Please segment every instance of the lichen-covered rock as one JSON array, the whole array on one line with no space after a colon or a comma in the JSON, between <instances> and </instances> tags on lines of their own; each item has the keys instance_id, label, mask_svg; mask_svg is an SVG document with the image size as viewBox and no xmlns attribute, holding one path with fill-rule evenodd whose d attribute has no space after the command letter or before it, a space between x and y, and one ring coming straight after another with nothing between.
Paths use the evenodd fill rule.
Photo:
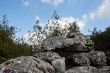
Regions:
<instances>
[{"instance_id":1,"label":"lichen-covered rock","mask_svg":"<svg viewBox=\"0 0 110 73\"><path fill-rule=\"evenodd\" d=\"M52 50L59 49L69 51L67 50L72 51L87 51L91 50L93 46L93 42L88 38L85 36L81 34L76 34L75 32L75 37L71 38L66 37L62 36L58 36L52 37L45 39L42 43L43 48L42 49L47 51ZM71 47L71 49L68 49L68 47ZM64 48L66 49L63 49Z\"/></svg>"},{"instance_id":2,"label":"lichen-covered rock","mask_svg":"<svg viewBox=\"0 0 110 73\"><path fill-rule=\"evenodd\" d=\"M66 71L64 72L67 73L101 73L101 71L100 71L94 67L90 66L83 66L81 67L76 67L69 69Z\"/></svg>"},{"instance_id":3,"label":"lichen-covered rock","mask_svg":"<svg viewBox=\"0 0 110 73\"><path fill-rule=\"evenodd\" d=\"M65 58L60 56L60 55L54 52L40 52L42 53L38 53L34 54L34 57L38 58L50 63L55 69L56 71L61 72L63 73L65 70Z\"/></svg>"},{"instance_id":4,"label":"lichen-covered rock","mask_svg":"<svg viewBox=\"0 0 110 73\"><path fill-rule=\"evenodd\" d=\"M7 61L4 63L0 65L0 73L55 73L55 70L49 63L45 62L44 61L34 57L30 56L25 57L21 56L23 57L17 57L19 58L12 59L8 61Z\"/></svg>"},{"instance_id":5,"label":"lichen-covered rock","mask_svg":"<svg viewBox=\"0 0 110 73\"><path fill-rule=\"evenodd\" d=\"M56 59L53 61L52 62L53 67L57 70L55 71L59 73L64 73L65 71L65 58L59 58L61 59Z\"/></svg>"},{"instance_id":6,"label":"lichen-covered rock","mask_svg":"<svg viewBox=\"0 0 110 73\"><path fill-rule=\"evenodd\" d=\"M71 59L75 60L74 61L76 65L77 64L81 66L90 66L90 61L88 57L89 57L89 54L87 53L81 53L77 54L74 54Z\"/></svg>"},{"instance_id":7,"label":"lichen-covered rock","mask_svg":"<svg viewBox=\"0 0 110 73\"><path fill-rule=\"evenodd\" d=\"M63 41L67 38L62 36L58 36L56 37L51 37L47 39L46 39L42 42L42 46L45 47L42 49L47 50L51 50L57 48L62 48L63 46Z\"/></svg>"},{"instance_id":8,"label":"lichen-covered rock","mask_svg":"<svg viewBox=\"0 0 110 73\"><path fill-rule=\"evenodd\" d=\"M110 73L110 66L103 66L101 68L97 68L103 73Z\"/></svg>"},{"instance_id":9,"label":"lichen-covered rock","mask_svg":"<svg viewBox=\"0 0 110 73\"><path fill-rule=\"evenodd\" d=\"M89 57L91 62L94 66L101 66L106 65L106 56L104 52L100 51L92 51L89 53Z\"/></svg>"},{"instance_id":10,"label":"lichen-covered rock","mask_svg":"<svg viewBox=\"0 0 110 73\"><path fill-rule=\"evenodd\" d=\"M52 52L42 52L34 54L34 57L41 59L45 61L51 62L52 61L56 59L62 58L61 57L58 53Z\"/></svg>"}]
</instances>

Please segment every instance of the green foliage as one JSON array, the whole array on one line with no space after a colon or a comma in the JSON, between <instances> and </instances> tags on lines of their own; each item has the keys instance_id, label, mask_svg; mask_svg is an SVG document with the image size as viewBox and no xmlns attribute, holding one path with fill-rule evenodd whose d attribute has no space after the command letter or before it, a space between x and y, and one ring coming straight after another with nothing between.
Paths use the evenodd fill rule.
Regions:
<instances>
[{"instance_id":1,"label":"green foliage","mask_svg":"<svg viewBox=\"0 0 110 73\"><path fill-rule=\"evenodd\" d=\"M32 55L33 54L32 49L30 46L24 43L20 43L18 42L16 43L12 40L14 40L15 32L15 28L12 26L8 26L8 21L6 17L6 15L4 15L2 20L0 22L0 63L2 63L2 62L7 60L8 59L17 57L22 56Z\"/></svg>"},{"instance_id":2,"label":"green foliage","mask_svg":"<svg viewBox=\"0 0 110 73\"><path fill-rule=\"evenodd\" d=\"M96 51L97 50L106 51L110 51L110 27L106 28L106 30L102 32L103 31L97 31L97 29L95 27L94 30L92 31L92 35L91 38L95 44Z\"/></svg>"},{"instance_id":3,"label":"green foliage","mask_svg":"<svg viewBox=\"0 0 110 73\"><path fill-rule=\"evenodd\" d=\"M52 32L51 36L58 36L62 35L61 31L57 29L54 29L53 34Z\"/></svg>"},{"instance_id":4,"label":"green foliage","mask_svg":"<svg viewBox=\"0 0 110 73\"><path fill-rule=\"evenodd\" d=\"M73 32L79 32L79 28L77 24L77 22L72 22L74 23L71 23L68 29L70 33Z\"/></svg>"}]
</instances>

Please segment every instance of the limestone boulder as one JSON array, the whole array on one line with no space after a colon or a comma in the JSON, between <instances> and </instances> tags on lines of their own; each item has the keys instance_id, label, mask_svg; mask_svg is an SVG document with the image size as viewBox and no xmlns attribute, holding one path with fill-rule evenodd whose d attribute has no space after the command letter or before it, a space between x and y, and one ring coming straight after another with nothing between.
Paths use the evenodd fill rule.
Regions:
<instances>
[{"instance_id":1,"label":"limestone boulder","mask_svg":"<svg viewBox=\"0 0 110 73\"><path fill-rule=\"evenodd\" d=\"M97 68L103 73L110 73L110 66L101 66L103 67Z\"/></svg>"},{"instance_id":2,"label":"limestone boulder","mask_svg":"<svg viewBox=\"0 0 110 73\"><path fill-rule=\"evenodd\" d=\"M57 50L64 51L89 51L93 48L90 46L93 46L93 44L91 40L90 40L91 39L85 39L87 38L85 37L81 35L82 36L77 35L73 38L70 38L62 36L58 36L52 37L45 39L42 43L42 50L47 51L55 50L59 51ZM89 41L89 40L91 41L91 43L87 41Z\"/></svg>"},{"instance_id":3,"label":"limestone boulder","mask_svg":"<svg viewBox=\"0 0 110 73\"><path fill-rule=\"evenodd\" d=\"M106 65L107 60L106 57L105 53L101 51L92 51L89 53L89 57L92 65L97 66L101 66Z\"/></svg>"},{"instance_id":4,"label":"limestone boulder","mask_svg":"<svg viewBox=\"0 0 110 73\"><path fill-rule=\"evenodd\" d=\"M30 56L25 57L23 56L21 57L17 57L19 58L12 59L8 61L7 61L4 63L0 65L0 73L55 73L55 69L48 63L43 61L43 60Z\"/></svg>"},{"instance_id":5,"label":"limestone boulder","mask_svg":"<svg viewBox=\"0 0 110 73\"><path fill-rule=\"evenodd\" d=\"M56 59L62 58L61 57L58 53L52 52L41 52L39 53L34 54L34 57L41 59L45 61L50 62Z\"/></svg>"},{"instance_id":6,"label":"limestone boulder","mask_svg":"<svg viewBox=\"0 0 110 73\"><path fill-rule=\"evenodd\" d=\"M80 54L75 54L73 55L73 59L75 63L81 66L90 66L90 61L88 57L89 57L89 54L87 53L78 53Z\"/></svg>"},{"instance_id":7,"label":"limestone boulder","mask_svg":"<svg viewBox=\"0 0 110 73\"><path fill-rule=\"evenodd\" d=\"M56 59L53 61L52 62L53 67L55 68L56 72L60 73L64 73L65 71L65 58L59 58L61 59Z\"/></svg>"},{"instance_id":8,"label":"limestone boulder","mask_svg":"<svg viewBox=\"0 0 110 73\"><path fill-rule=\"evenodd\" d=\"M90 66L84 66L80 67L76 67L69 69L66 71L64 72L67 73L102 73L102 72L94 67Z\"/></svg>"}]
</instances>

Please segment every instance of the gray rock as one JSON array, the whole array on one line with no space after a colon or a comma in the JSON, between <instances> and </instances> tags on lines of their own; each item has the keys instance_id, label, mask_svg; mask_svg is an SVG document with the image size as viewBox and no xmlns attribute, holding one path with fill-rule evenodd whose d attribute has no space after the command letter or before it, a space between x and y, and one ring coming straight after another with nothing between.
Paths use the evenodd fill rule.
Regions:
<instances>
[{"instance_id":1,"label":"gray rock","mask_svg":"<svg viewBox=\"0 0 110 73\"><path fill-rule=\"evenodd\" d=\"M20 57L17 57L19 58L12 59L8 61L7 61L4 63L0 65L0 73L55 73L55 70L49 63L45 62L44 61L31 56L23 57L24 56Z\"/></svg>"},{"instance_id":2,"label":"gray rock","mask_svg":"<svg viewBox=\"0 0 110 73\"><path fill-rule=\"evenodd\" d=\"M53 67L57 70L55 71L59 73L64 73L65 71L65 58L59 58L61 59L56 59L53 61L52 62Z\"/></svg>"},{"instance_id":3,"label":"gray rock","mask_svg":"<svg viewBox=\"0 0 110 73\"><path fill-rule=\"evenodd\" d=\"M110 66L102 66L102 67L98 69L103 73L110 73Z\"/></svg>"},{"instance_id":4,"label":"gray rock","mask_svg":"<svg viewBox=\"0 0 110 73\"><path fill-rule=\"evenodd\" d=\"M89 57L89 54L87 53L81 53L77 54L74 54L71 59L75 60L74 61L76 65L77 64L81 66L90 66L90 61L88 57Z\"/></svg>"},{"instance_id":5,"label":"gray rock","mask_svg":"<svg viewBox=\"0 0 110 73\"><path fill-rule=\"evenodd\" d=\"M34 57L41 59L45 61L50 62L56 59L58 59L62 57L58 54L54 52L41 52L39 53L34 54Z\"/></svg>"},{"instance_id":6,"label":"gray rock","mask_svg":"<svg viewBox=\"0 0 110 73\"><path fill-rule=\"evenodd\" d=\"M62 36L58 36L56 37L51 37L47 39L42 42L42 46L45 47L42 49L47 50L51 50L57 48L62 48L63 46L63 41L67 38Z\"/></svg>"},{"instance_id":7,"label":"gray rock","mask_svg":"<svg viewBox=\"0 0 110 73\"><path fill-rule=\"evenodd\" d=\"M100 51L92 51L89 53L89 57L92 64L96 66L101 66L106 65L107 60L106 62L106 56L104 52Z\"/></svg>"},{"instance_id":8,"label":"gray rock","mask_svg":"<svg viewBox=\"0 0 110 73\"><path fill-rule=\"evenodd\" d=\"M74 38L76 34L74 32L72 33L68 33L67 37L70 38Z\"/></svg>"},{"instance_id":9,"label":"gray rock","mask_svg":"<svg viewBox=\"0 0 110 73\"><path fill-rule=\"evenodd\" d=\"M84 66L80 67L76 67L69 69L66 71L64 72L67 73L101 73L99 70L94 67L90 66Z\"/></svg>"},{"instance_id":10,"label":"gray rock","mask_svg":"<svg viewBox=\"0 0 110 73\"><path fill-rule=\"evenodd\" d=\"M75 37L73 38L69 38L62 36L51 37L47 39L45 39L42 43L43 48L41 49L49 51L50 50L61 49L59 50L64 50L68 51L66 50L73 51L90 51L88 50L92 49L93 45L92 41L83 35L81 34L75 34ZM70 49L68 49L68 47L72 47L71 46L73 47ZM67 49L66 48L64 49L61 48L65 48L63 47L67 47ZM91 41L91 43L89 42L86 41Z\"/></svg>"},{"instance_id":11,"label":"gray rock","mask_svg":"<svg viewBox=\"0 0 110 73\"><path fill-rule=\"evenodd\" d=\"M61 56L58 56L60 55L54 52L40 52L42 53L38 53L34 54L35 57L43 60L47 62L51 63L51 64L55 69L56 71L64 73L65 69L65 58L61 58Z\"/></svg>"}]
</instances>

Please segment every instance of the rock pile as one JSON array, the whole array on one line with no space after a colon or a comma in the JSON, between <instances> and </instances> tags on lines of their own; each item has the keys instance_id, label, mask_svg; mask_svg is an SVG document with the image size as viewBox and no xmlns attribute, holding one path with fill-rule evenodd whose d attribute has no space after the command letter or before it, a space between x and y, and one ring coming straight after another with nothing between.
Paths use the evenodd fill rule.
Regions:
<instances>
[{"instance_id":1,"label":"rock pile","mask_svg":"<svg viewBox=\"0 0 110 73\"><path fill-rule=\"evenodd\" d=\"M17 58L7 61L4 63L0 65L0 73L110 73L110 66L107 66L107 62L105 53L101 51L95 51L94 46L93 48L94 44L92 41L89 36L85 36L79 32L75 32L77 33L71 33L67 35L69 36L63 37L65 36L60 36L52 37L45 39L42 43L42 48L41 46L42 51L33 55L34 56L21 57Z\"/></svg>"},{"instance_id":2,"label":"rock pile","mask_svg":"<svg viewBox=\"0 0 110 73\"><path fill-rule=\"evenodd\" d=\"M110 69L109 69L110 67L106 64L107 62L105 53L101 51L95 51L94 47L94 43L92 41L89 36L86 36L80 33L81 32L75 32L77 33L72 33L68 34L68 36L67 37L61 36L51 37L47 39L44 40L42 44L43 47L42 48L45 53L44 57L46 58L45 60L45 61L49 61L49 62L55 69L55 70L59 72L60 70L60 73L110 73ZM59 57L60 62L56 61L56 64L53 64L53 61L57 60ZM35 57L39 58L39 54L40 55L42 54L40 53L38 54L36 54ZM54 59L50 61L49 58L50 58ZM45 59L40 57L40 59L44 59L43 60ZM51 56L49 55L50 53L51 51ZM48 54L48 58L45 57L47 57ZM41 56L43 57L43 55Z\"/></svg>"}]
</instances>

